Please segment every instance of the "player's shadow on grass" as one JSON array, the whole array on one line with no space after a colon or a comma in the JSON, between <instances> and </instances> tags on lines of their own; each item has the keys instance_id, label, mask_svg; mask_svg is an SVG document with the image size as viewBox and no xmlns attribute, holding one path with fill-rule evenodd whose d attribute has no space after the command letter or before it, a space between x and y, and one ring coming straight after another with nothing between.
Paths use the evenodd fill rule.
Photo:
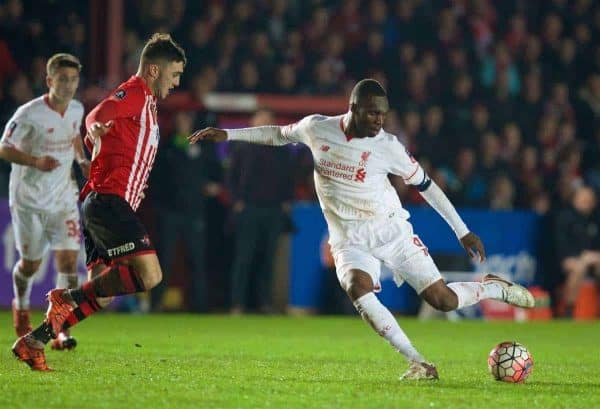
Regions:
<instances>
[{"instance_id":1,"label":"player's shadow on grass","mask_svg":"<svg viewBox=\"0 0 600 409\"><path fill-rule=\"evenodd\" d=\"M591 389L600 389L600 381L577 381L565 383L566 382L561 382L538 380L531 380L528 384L544 386L550 387L571 388L576 387L578 388L583 387L587 387Z\"/></svg>"},{"instance_id":2,"label":"player's shadow on grass","mask_svg":"<svg viewBox=\"0 0 600 409\"><path fill-rule=\"evenodd\" d=\"M585 388L591 391L600 389L600 382L588 381L576 381L568 383L539 380L529 380L521 385L515 385L508 383L496 381L490 379L489 382L473 384L472 381L445 380L442 378L439 383L439 386L443 388L458 389L471 389L480 390L483 388L511 387L523 387L530 392L530 388L538 389L541 388L557 388L558 393L564 393L572 390L573 393L581 393L581 388ZM414 381L413 384L416 384L420 381Z\"/></svg>"}]
</instances>

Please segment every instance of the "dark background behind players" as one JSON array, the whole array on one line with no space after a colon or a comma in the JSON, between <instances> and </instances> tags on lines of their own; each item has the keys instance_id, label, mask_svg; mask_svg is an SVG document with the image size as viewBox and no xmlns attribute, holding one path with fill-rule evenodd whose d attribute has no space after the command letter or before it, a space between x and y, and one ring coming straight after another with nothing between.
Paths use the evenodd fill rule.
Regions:
<instances>
[{"instance_id":1,"label":"dark background behind players","mask_svg":"<svg viewBox=\"0 0 600 409\"><path fill-rule=\"evenodd\" d=\"M592 0L485 0L463 1L400 0L330 1L312 2L279 0L271 2L235 1L129 0L122 3L125 8L122 71L132 72L143 41L152 31L170 31L183 42L190 59L189 72L184 77L184 88L196 93L248 90L290 95L347 92L347 84L360 77L373 76L386 85L394 98L386 129L399 135L422 163L430 162L430 173L459 206L531 209L546 216L551 227L558 210L568 205L575 189L583 184L600 189L600 9ZM0 4L0 117L3 123L19 104L44 91L43 70L46 56L58 50L77 54L84 64L79 98L86 101L96 88L106 86L107 78L97 72L96 37L92 30L91 1L63 0L59 8L52 2L9 0ZM207 260L217 281L216 304L226 308L230 285L225 278L229 269L227 257L210 260L215 251L209 251ZM293 167L295 198L312 198L310 162L299 168ZM211 226L222 226L229 205L224 194L217 200L209 200L207 218ZM403 203L419 205L418 195L414 195L397 183ZM214 242L223 250L232 245L223 231ZM543 275L555 274L558 267L549 256ZM1 193L6 195L8 167L0 172ZM161 121L164 144L168 138L169 116ZM222 167L228 167L227 152L218 152ZM444 149L432 150L437 138L444 138ZM297 150L294 163L307 156Z\"/></svg>"}]
</instances>

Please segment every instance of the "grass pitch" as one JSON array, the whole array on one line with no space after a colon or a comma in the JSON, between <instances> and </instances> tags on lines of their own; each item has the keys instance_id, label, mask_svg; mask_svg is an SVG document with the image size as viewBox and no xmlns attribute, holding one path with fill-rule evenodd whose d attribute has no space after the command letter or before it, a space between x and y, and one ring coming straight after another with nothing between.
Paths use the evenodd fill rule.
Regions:
<instances>
[{"instance_id":1,"label":"grass pitch","mask_svg":"<svg viewBox=\"0 0 600 409\"><path fill-rule=\"evenodd\" d=\"M130 315L100 314L81 324L74 332L80 344L74 352L47 352L48 362L56 371L52 373L35 373L14 359L10 350L14 338L9 312L0 314L0 344L0 408L223 408L503 408L600 408L600 323L552 322L548 323L422 322L406 318L399 319L401 325L424 354L438 365L441 380L437 382L399 382L398 377L406 368L403 359L357 317L317 317L313 318L200 316L186 315ZM486 357L494 345L504 340L517 340L529 348L535 359L534 372L524 385L514 385L494 381L487 372ZM36 323L42 314L35 314Z\"/></svg>"}]
</instances>

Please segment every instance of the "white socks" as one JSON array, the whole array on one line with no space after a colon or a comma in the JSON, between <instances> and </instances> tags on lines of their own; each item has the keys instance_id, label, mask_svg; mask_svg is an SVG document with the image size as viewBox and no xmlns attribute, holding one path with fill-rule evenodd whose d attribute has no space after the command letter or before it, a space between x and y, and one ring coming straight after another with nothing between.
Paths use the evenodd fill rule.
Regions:
<instances>
[{"instance_id":1,"label":"white socks","mask_svg":"<svg viewBox=\"0 0 600 409\"><path fill-rule=\"evenodd\" d=\"M64 289L69 288L77 288L78 278L76 273L71 274L67 273L58 272L56 279L56 288Z\"/></svg>"},{"instance_id":2,"label":"white socks","mask_svg":"<svg viewBox=\"0 0 600 409\"><path fill-rule=\"evenodd\" d=\"M399 326L396 320L388 309L380 303L374 293L370 292L355 300L354 305L357 310L365 321L370 324L377 333L388 341L395 349L406 357L410 361L425 362L423 356L415 349L406 335Z\"/></svg>"},{"instance_id":3,"label":"white socks","mask_svg":"<svg viewBox=\"0 0 600 409\"><path fill-rule=\"evenodd\" d=\"M448 287L457 295L458 301L458 305L457 309L459 309L473 305L484 299L490 299L503 300L503 289L501 285L492 282L483 284L478 282L457 282L448 284Z\"/></svg>"},{"instance_id":4,"label":"white socks","mask_svg":"<svg viewBox=\"0 0 600 409\"><path fill-rule=\"evenodd\" d=\"M30 297L32 285L33 277L27 277L21 274L18 267L19 263L18 261L14 267L12 272L13 280L13 286L14 300L16 309L23 310L29 309L30 301Z\"/></svg>"}]
</instances>

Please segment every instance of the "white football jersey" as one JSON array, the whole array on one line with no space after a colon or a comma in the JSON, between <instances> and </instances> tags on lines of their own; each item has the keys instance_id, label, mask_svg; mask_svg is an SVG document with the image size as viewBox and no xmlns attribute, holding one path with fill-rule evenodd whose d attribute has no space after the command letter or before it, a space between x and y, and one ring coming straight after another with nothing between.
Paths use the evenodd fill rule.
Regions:
<instances>
[{"instance_id":1,"label":"white football jersey","mask_svg":"<svg viewBox=\"0 0 600 409\"><path fill-rule=\"evenodd\" d=\"M79 132L82 122L84 111L83 105L79 101L71 100L64 115L52 109L47 102L47 96L43 95L19 107L6 126L0 143L17 149L28 154L38 157L47 155L55 158L60 162L60 166L49 172L42 172L32 167L12 164L9 186L9 205L38 211L55 212L71 206L77 199L77 186L72 176L71 171L74 158L74 138L79 136Z\"/></svg>"},{"instance_id":2,"label":"white football jersey","mask_svg":"<svg viewBox=\"0 0 600 409\"><path fill-rule=\"evenodd\" d=\"M289 142L299 142L308 146L312 153L315 165L314 175L316 192L329 227L331 245L344 239L346 231L358 222L383 217L399 216L408 219L410 214L402 206L399 198L388 178L388 173L402 176L406 184L420 184L427 177L420 165L407 151L397 137L382 130L375 137L353 138L346 135L344 131L345 115L331 117L319 115L311 115L294 124L282 127L282 136Z\"/></svg>"}]
</instances>

